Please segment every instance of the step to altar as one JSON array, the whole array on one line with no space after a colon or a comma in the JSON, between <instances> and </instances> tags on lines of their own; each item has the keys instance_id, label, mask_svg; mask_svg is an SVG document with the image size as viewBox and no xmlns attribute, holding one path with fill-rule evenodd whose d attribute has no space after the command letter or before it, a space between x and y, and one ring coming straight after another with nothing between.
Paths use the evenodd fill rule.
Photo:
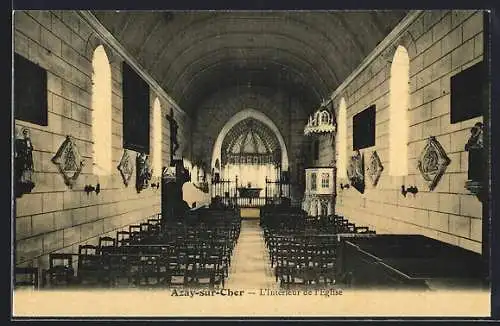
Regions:
<instances>
[{"instance_id":1,"label":"step to altar","mask_svg":"<svg viewBox=\"0 0 500 326\"><path fill-rule=\"evenodd\" d=\"M240 215L242 219L259 219L260 217L260 208L240 208Z\"/></svg>"}]
</instances>

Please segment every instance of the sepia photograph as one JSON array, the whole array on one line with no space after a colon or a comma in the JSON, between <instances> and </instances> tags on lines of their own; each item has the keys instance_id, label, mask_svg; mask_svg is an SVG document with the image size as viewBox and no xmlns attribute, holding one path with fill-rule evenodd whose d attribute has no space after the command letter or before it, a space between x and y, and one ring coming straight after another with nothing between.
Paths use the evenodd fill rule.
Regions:
<instances>
[{"instance_id":1,"label":"sepia photograph","mask_svg":"<svg viewBox=\"0 0 500 326\"><path fill-rule=\"evenodd\" d=\"M490 16L488 10L277 10L12 10L12 169L11 252L12 316L23 318L82 317L334 317L487 317L491 316L491 165Z\"/></svg>"}]
</instances>

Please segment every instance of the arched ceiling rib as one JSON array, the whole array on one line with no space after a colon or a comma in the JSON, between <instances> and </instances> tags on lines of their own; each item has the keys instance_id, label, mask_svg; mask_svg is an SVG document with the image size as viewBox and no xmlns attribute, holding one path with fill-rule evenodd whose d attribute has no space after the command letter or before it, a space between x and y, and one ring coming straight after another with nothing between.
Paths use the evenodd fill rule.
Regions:
<instances>
[{"instance_id":1,"label":"arched ceiling rib","mask_svg":"<svg viewBox=\"0 0 500 326\"><path fill-rule=\"evenodd\" d=\"M344 11L322 12L292 12L276 11L254 12L235 11L231 12L166 12L150 11L132 12L94 11L95 15L101 22L178 103L187 113L194 113L206 97L225 88L240 85L260 86L288 91L311 102L317 102L326 97L346 78L405 15L406 11Z\"/></svg>"}]
</instances>

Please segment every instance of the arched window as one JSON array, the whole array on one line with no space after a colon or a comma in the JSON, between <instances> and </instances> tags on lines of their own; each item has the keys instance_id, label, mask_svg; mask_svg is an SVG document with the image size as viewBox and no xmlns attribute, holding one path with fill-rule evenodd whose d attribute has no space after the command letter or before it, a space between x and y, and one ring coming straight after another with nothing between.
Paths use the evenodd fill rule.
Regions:
<instances>
[{"instance_id":1,"label":"arched window","mask_svg":"<svg viewBox=\"0 0 500 326\"><path fill-rule=\"evenodd\" d=\"M398 46L394 55L391 67L390 84L390 100L389 133L389 175L394 176L406 176L408 173L408 121L407 114L409 103L409 58L407 50L402 46Z\"/></svg>"},{"instance_id":2,"label":"arched window","mask_svg":"<svg viewBox=\"0 0 500 326\"><path fill-rule=\"evenodd\" d=\"M153 151L152 149L153 156L153 176L160 176L162 169L162 122L161 105L157 97L153 104Z\"/></svg>"},{"instance_id":3,"label":"arched window","mask_svg":"<svg viewBox=\"0 0 500 326\"><path fill-rule=\"evenodd\" d=\"M111 174L112 168L112 113L112 91L111 70L107 55L103 46L99 45L94 51L92 61L92 128L93 150L93 173L96 175L107 175Z\"/></svg>"},{"instance_id":4,"label":"arched window","mask_svg":"<svg viewBox=\"0 0 500 326\"><path fill-rule=\"evenodd\" d=\"M346 106L345 98L341 98L339 105L338 119L337 124L337 154L338 152L336 168L337 166L337 178L347 178L347 129Z\"/></svg>"}]
</instances>

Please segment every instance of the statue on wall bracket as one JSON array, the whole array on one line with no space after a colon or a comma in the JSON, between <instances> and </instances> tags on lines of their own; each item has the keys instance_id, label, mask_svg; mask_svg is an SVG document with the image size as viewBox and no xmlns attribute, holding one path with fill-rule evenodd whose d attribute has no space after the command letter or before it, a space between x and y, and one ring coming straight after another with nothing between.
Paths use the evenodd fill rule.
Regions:
<instances>
[{"instance_id":1,"label":"statue on wall bracket","mask_svg":"<svg viewBox=\"0 0 500 326\"><path fill-rule=\"evenodd\" d=\"M373 151L370 157L367 170L368 176L370 177L373 186L376 186L378 182L382 172L384 169L378 154L376 151Z\"/></svg>"},{"instance_id":2,"label":"statue on wall bracket","mask_svg":"<svg viewBox=\"0 0 500 326\"><path fill-rule=\"evenodd\" d=\"M183 160L184 159L174 160L177 171L176 176L176 182L178 182L181 186L185 183L191 181L191 175L188 169L185 168Z\"/></svg>"},{"instance_id":3,"label":"statue on wall bracket","mask_svg":"<svg viewBox=\"0 0 500 326\"><path fill-rule=\"evenodd\" d=\"M423 178L427 182L430 192L435 188L451 161L448 157L446 153L441 145L433 135L428 139L427 143L421 153L417 166Z\"/></svg>"},{"instance_id":4,"label":"statue on wall bracket","mask_svg":"<svg viewBox=\"0 0 500 326\"><path fill-rule=\"evenodd\" d=\"M138 153L136 159L136 189L139 194L143 189L147 188L152 176L152 170L150 169L149 158L147 154L143 153Z\"/></svg>"},{"instance_id":5,"label":"statue on wall bracket","mask_svg":"<svg viewBox=\"0 0 500 326\"><path fill-rule=\"evenodd\" d=\"M30 138L30 134L29 129L25 128L22 130L23 138L16 138L15 143L15 163L14 161L15 169L15 189L16 197L21 197L23 194L28 193L35 187L35 183L33 181L34 161L33 160L33 146Z\"/></svg>"},{"instance_id":6,"label":"statue on wall bracket","mask_svg":"<svg viewBox=\"0 0 500 326\"><path fill-rule=\"evenodd\" d=\"M364 163L363 156L357 149L350 158L347 170L347 174L350 181L351 185L361 193L364 193L365 188L364 171Z\"/></svg>"},{"instance_id":7,"label":"statue on wall bracket","mask_svg":"<svg viewBox=\"0 0 500 326\"><path fill-rule=\"evenodd\" d=\"M65 183L71 188L73 186L81 172L84 165L84 162L72 137L68 135L53 158L52 162L57 165L61 174L63 175Z\"/></svg>"},{"instance_id":8,"label":"statue on wall bracket","mask_svg":"<svg viewBox=\"0 0 500 326\"><path fill-rule=\"evenodd\" d=\"M200 159L196 159L194 165L197 169L197 174L193 181L192 182L194 186L195 187L201 191L205 193L209 193L209 186L207 180L206 173L206 169L207 165Z\"/></svg>"},{"instance_id":9,"label":"statue on wall bracket","mask_svg":"<svg viewBox=\"0 0 500 326\"><path fill-rule=\"evenodd\" d=\"M125 149L119 164L117 167L120 172L121 176L126 187L129 183L132 175L134 171L134 168L132 160L128 150Z\"/></svg>"},{"instance_id":10,"label":"statue on wall bracket","mask_svg":"<svg viewBox=\"0 0 500 326\"><path fill-rule=\"evenodd\" d=\"M483 124L479 121L471 130L471 135L464 149L469 152L468 159L468 179L465 183L465 188L475 195L481 200L483 200L484 192L483 183L484 185L486 167L484 155L483 132Z\"/></svg>"}]
</instances>

